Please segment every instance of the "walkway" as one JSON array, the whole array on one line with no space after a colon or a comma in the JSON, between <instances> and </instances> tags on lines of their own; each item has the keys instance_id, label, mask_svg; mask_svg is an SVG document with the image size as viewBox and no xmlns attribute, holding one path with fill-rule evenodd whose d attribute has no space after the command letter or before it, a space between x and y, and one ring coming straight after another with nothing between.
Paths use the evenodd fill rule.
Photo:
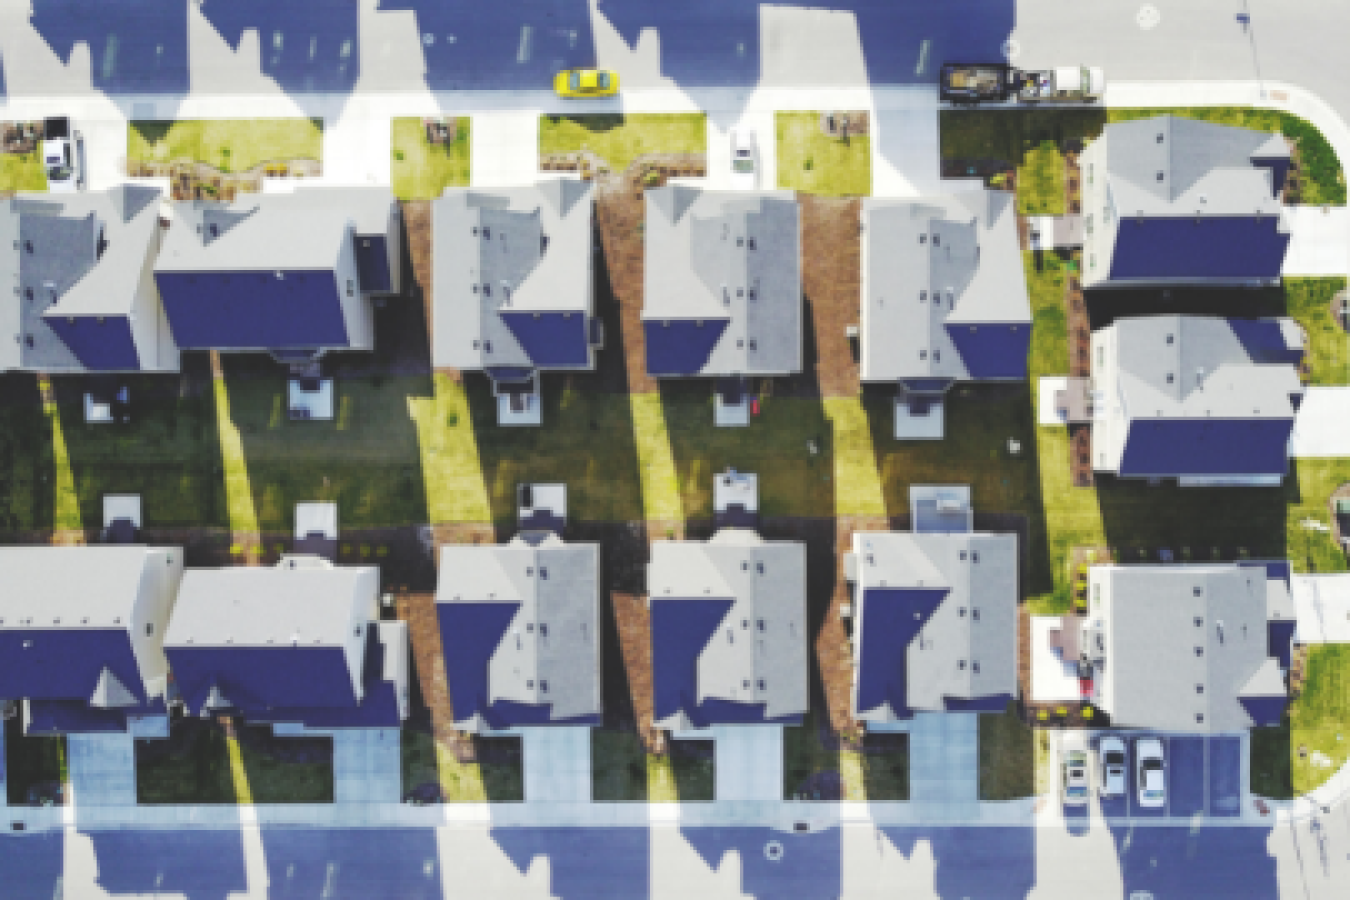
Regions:
<instances>
[{"instance_id":1,"label":"walkway","mask_svg":"<svg viewBox=\"0 0 1350 900\"><path fill-rule=\"evenodd\" d=\"M918 820L928 822L967 821L978 817L979 806L978 713L945 712L916 714L909 729L910 798Z\"/></svg>"},{"instance_id":2,"label":"walkway","mask_svg":"<svg viewBox=\"0 0 1350 900\"><path fill-rule=\"evenodd\" d=\"M1334 386L1309 386L1297 412L1289 443L1289 455L1298 458L1346 457L1350 455L1350 398L1350 387ZM1350 351L1350 338L1346 348Z\"/></svg>"},{"instance_id":3,"label":"walkway","mask_svg":"<svg viewBox=\"0 0 1350 900\"><path fill-rule=\"evenodd\" d=\"M111 733L107 734L71 734L66 737L66 742L71 802L76 807L110 807L134 805L136 801L136 775L133 737L128 733Z\"/></svg>"},{"instance_id":4,"label":"walkway","mask_svg":"<svg viewBox=\"0 0 1350 900\"><path fill-rule=\"evenodd\" d=\"M470 135L470 169L472 184L476 187L511 187L534 183L540 176L538 151L539 147L539 115L536 110L482 113L472 116Z\"/></svg>"},{"instance_id":5,"label":"walkway","mask_svg":"<svg viewBox=\"0 0 1350 900\"><path fill-rule=\"evenodd\" d=\"M1350 271L1350 215L1345 207L1294 206L1286 208L1286 220L1289 226L1291 239L1282 270L1285 277L1343 276Z\"/></svg>"}]
</instances>

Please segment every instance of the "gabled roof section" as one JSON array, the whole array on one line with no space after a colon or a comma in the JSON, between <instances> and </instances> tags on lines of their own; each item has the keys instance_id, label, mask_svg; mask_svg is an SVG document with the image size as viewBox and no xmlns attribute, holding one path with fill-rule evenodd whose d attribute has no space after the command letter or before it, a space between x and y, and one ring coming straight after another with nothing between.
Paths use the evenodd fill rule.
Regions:
<instances>
[{"instance_id":1,"label":"gabled roof section","mask_svg":"<svg viewBox=\"0 0 1350 900\"><path fill-rule=\"evenodd\" d=\"M997 191L978 191L947 196L906 200L865 198L861 210L865 248L862 377L868 381L926 378L965 380L986 377L1025 377L1031 315L1011 193Z\"/></svg>"},{"instance_id":2,"label":"gabled roof section","mask_svg":"<svg viewBox=\"0 0 1350 900\"><path fill-rule=\"evenodd\" d=\"M199 273L205 275L256 272L332 271L352 233L352 220L340 208L302 206L278 201L291 199L290 195L262 195L250 194L227 206L199 201L176 206L173 221L155 265L155 273Z\"/></svg>"},{"instance_id":3,"label":"gabled roof section","mask_svg":"<svg viewBox=\"0 0 1350 900\"><path fill-rule=\"evenodd\" d=\"M102 671L94 691L89 700L90 706L105 708L133 706L139 702L137 697L128 690L111 670L106 665Z\"/></svg>"},{"instance_id":4,"label":"gabled roof section","mask_svg":"<svg viewBox=\"0 0 1350 900\"><path fill-rule=\"evenodd\" d=\"M0 630L63 630L109 628L124 630L129 626L143 579L150 577L151 567L166 566L166 560L180 555L179 549L132 545L40 546L0 546Z\"/></svg>"},{"instance_id":5,"label":"gabled roof section","mask_svg":"<svg viewBox=\"0 0 1350 900\"><path fill-rule=\"evenodd\" d=\"M649 372L655 375L724 375L793 373L802 369L802 308L800 256L800 215L795 196L789 191L717 192L676 185L646 191L644 290L643 318ZM688 323L707 323L707 330L691 330ZM698 347L682 349L690 341ZM665 367L673 359L680 364Z\"/></svg>"},{"instance_id":6,"label":"gabled roof section","mask_svg":"<svg viewBox=\"0 0 1350 900\"><path fill-rule=\"evenodd\" d=\"M433 354L437 365L473 370L506 367L548 368L585 366L589 361L589 322L593 307L592 241L593 185L568 179L553 179L522 187L490 189L450 188L433 202L432 253L434 303Z\"/></svg>"}]
</instances>

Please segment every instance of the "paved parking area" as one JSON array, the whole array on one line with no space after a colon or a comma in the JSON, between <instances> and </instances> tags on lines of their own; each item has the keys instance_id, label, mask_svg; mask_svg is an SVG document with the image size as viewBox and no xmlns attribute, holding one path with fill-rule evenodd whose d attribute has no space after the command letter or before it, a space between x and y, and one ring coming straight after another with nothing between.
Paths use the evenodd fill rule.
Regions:
<instances>
[{"instance_id":1,"label":"paved parking area","mask_svg":"<svg viewBox=\"0 0 1350 900\"><path fill-rule=\"evenodd\" d=\"M1124 797L1099 798L1102 815L1107 818L1149 818L1234 817L1239 816L1243 783L1241 739L1235 736L1171 736L1140 732L1121 735L1127 743L1127 768L1126 793ZM1145 737L1158 737L1164 744L1166 797L1163 807L1149 808L1139 805L1135 763L1135 744ZM1096 753L1097 736L1092 739L1094 787L1098 776Z\"/></svg>"}]
</instances>

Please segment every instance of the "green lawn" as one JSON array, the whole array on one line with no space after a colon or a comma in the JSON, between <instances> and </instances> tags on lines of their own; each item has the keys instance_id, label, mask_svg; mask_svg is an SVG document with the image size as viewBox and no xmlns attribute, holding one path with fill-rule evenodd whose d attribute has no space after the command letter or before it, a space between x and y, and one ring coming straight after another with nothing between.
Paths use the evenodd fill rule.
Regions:
<instances>
[{"instance_id":1,"label":"green lawn","mask_svg":"<svg viewBox=\"0 0 1350 900\"><path fill-rule=\"evenodd\" d=\"M1015 167L1021 165L1026 155L1047 141L1058 146L1069 141L1086 141L1098 136L1107 120L1105 112L1097 108L1071 109L1009 109L956 110L946 109L939 111L940 156L942 160L998 160Z\"/></svg>"},{"instance_id":2,"label":"green lawn","mask_svg":"<svg viewBox=\"0 0 1350 900\"><path fill-rule=\"evenodd\" d=\"M456 136L450 143L434 145L426 141L426 131L421 118L409 117L391 119L392 141L391 175L394 195L404 200L426 199L440 196L446 187L470 185L470 117L456 118Z\"/></svg>"},{"instance_id":3,"label":"green lawn","mask_svg":"<svg viewBox=\"0 0 1350 900\"><path fill-rule=\"evenodd\" d=\"M595 802L636 802L667 803L712 802L715 792L715 770L713 760L705 757L711 749L711 742L671 742L671 752L661 757L649 755L634 732L593 729L591 743L592 771L592 797ZM682 753L682 744L707 743L701 754Z\"/></svg>"},{"instance_id":4,"label":"green lawn","mask_svg":"<svg viewBox=\"0 0 1350 900\"><path fill-rule=\"evenodd\" d=\"M405 794L421 783L438 781L446 803L487 803L522 802L524 798L523 771L518 759L515 764L490 762L478 763L460 763L450 750L436 742L429 733L405 727L402 731L402 783Z\"/></svg>"},{"instance_id":5,"label":"green lawn","mask_svg":"<svg viewBox=\"0 0 1350 900\"><path fill-rule=\"evenodd\" d=\"M1350 385L1350 338L1345 329L1338 325L1331 313L1330 300L1337 292L1346 289L1346 277L1334 278L1287 278L1283 280L1288 313L1302 324L1308 335L1307 358L1312 367L1310 383L1318 385Z\"/></svg>"},{"instance_id":6,"label":"green lawn","mask_svg":"<svg viewBox=\"0 0 1350 900\"><path fill-rule=\"evenodd\" d=\"M1065 168L1064 159L1055 143L1043 140L1025 154L1023 162L1017 169L1017 191L1018 211L1019 215L1062 215L1065 211Z\"/></svg>"},{"instance_id":7,"label":"green lawn","mask_svg":"<svg viewBox=\"0 0 1350 900\"><path fill-rule=\"evenodd\" d=\"M0 153L0 191L34 191L41 192L47 190L47 182L40 153L36 152L29 154Z\"/></svg>"},{"instance_id":8,"label":"green lawn","mask_svg":"<svg viewBox=\"0 0 1350 900\"><path fill-rule=\"evenodd\" d=\"M295 803L320 804L333 802L333 771L331 762L301 763L281 762L243 742L225 736L221 730L213 728L200 733L189 751L177 758L152 759L146 748L147 741L137 741L137 801L143 804L290 804ZM261 734L266 727L254 729Z\"/></svg>"},{"instance_id":9,"label":"green lawn","mask_svg":"<svg viewBox=\"0 0 1350 900\"><path fill-rule=\"evenodd\" d=\"M297 159L322 160L323 123L321 119L292 118L227 120L133 121L129 123L127 157L129 162L157 162L190 161L205 163L226 172L244 172L263 162Z\"/></svg>"},{"instance_id":10,"label":"green lawn","mask_svg":"<svg viewBox=\"0 0 1350 900\"><path fill-rule=\"evenodd\" d=\"M545 115L540 117L539 134L539 151L541 155L557 155L574 153L585 149L603 158L615 172L623 172L637 157L647 154L707 154L706 117L703 113L682 114L607 114Z\"/></svg>"},{"instance_id":11,"label":"green lawn","mask_svg":"<svg viewBox=\"0 0 1350 900\"><path fill-rule=\"evenodd\" d=\"M1202 108L1111 108L1108 113L1108 122L1118 122L1167 114L1269 132L1277 131L1297 141L1302 162L1304 182L1299 202L1306 205L1344 205L1346 201L1346 184L1343 166L1331 146L1317 128L1302 118L1289 113L1245 107L1206 107Z\"/></svg>"},{"instance_id":12,"label":"green lawn","mask_svg":"<svg viewBox=\"0 0 1350 900\"><path fill-rule=\"evenodd\" d=\"M821 128L821 112L778 112L775 116L778 187L807 193L836 196L845 195L871 195L870 137L866 135L839 138L828 136Z\"/></svg>"},{"instance_id":13,"label":"green lawn","mask_svg":"<svg viewBox=\"0 0 1350 900\"><path fill-rule=\"evenodd\" d=\"M65 737L53 736L24 736L21 715L0 723L4 729L4 760L0 760L6 770L7 802L12 805L26 804L30 787L45 783L55 782L65 785L68 781Z\"/></svg>"},{"instance_id":14,"label":"green lawn","mask_svg":"<svg viewBox=\"0 0 1350 900\"><path fill-rule=\"evenodd\" d=\"M1258 794L1279 799L1304 793L1322 785L1350 759L1350 645L1324 645L1311 648L1303 693L1292 703L1281 726L1252 729L1251 790ZM1316 754L1325 757L1320 766L1315 759Z\"/></svg>"},{"instance_id":15,"label":"green lawn","mask_svg":"<svg viewBox=\"0 0 1350 900\"><path fill-rule=\"evenodd\" d=\"M784 799L812 799L804 788L812 776L824 773L838 773L843 783L844 800L858 802L905 801L909 800L909 761L906 741L898 747L890 745L883 751L876 747L868 748L874 752L860 752L823 746L819 739L815 711L807 714L803 725L784 727ZM865 737L863 746L867 748L868 741Z\"/></svg>"},{"instance_id":16,"label":"green lawn","mask_svg":"<svg viewBox=\"0 0 1350 900\"><path fill-rule=\"evenodd\" d=\"M979 795L981 800L999 801L1031 796L1036 793L1036 759L1034 730L1018 718L1012 705L1004 714L979 714Z\"/></svg>"}]
</instances>

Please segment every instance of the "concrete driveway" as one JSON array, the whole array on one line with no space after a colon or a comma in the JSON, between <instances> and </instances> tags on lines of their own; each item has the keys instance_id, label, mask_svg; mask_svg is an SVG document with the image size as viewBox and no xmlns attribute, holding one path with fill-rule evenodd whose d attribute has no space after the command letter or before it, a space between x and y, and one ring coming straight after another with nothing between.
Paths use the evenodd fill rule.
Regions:
<instances>
[{"instance_id":1,"label":"concrete driveway","mask_svg":"<svg viewBox=\"0 0 1350 900\"><path fill-rule=\"evenodd\" d=\"M136 775L133 737L127 733L109 733L105 734L73 734L66 737L67 759L72 802L76 806L124 806L136 804Z\"/></svg>"}]
</instances>

